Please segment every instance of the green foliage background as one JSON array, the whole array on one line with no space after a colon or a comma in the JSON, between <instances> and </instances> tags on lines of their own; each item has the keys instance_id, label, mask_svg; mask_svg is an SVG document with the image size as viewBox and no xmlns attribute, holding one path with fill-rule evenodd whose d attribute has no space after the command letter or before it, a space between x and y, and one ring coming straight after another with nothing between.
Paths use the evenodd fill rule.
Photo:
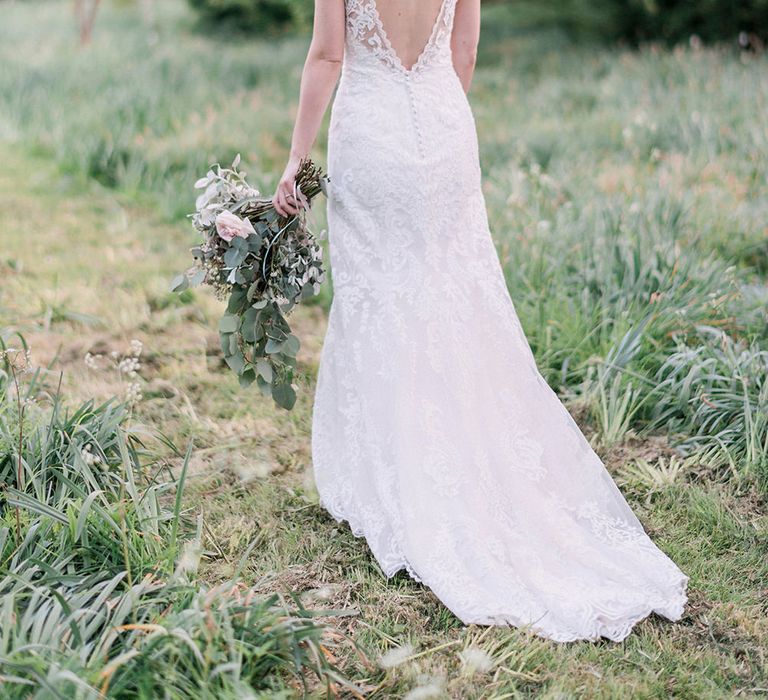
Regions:
<instances>
[{"instance_id":1,"label":"green foliage background","mask_svg":"<svg viewBox=\"0 0 768 700\"><path fill-rule=\"evenodd\" d=\"M612 40L622 40L634 43L659 40L673 43L686 40L694 34L707 41L735 39L742 31L765 39L768 34L768 0L703 0L696 2L689 0L520 0L514 1L484 0L483 5L502 5L507 12L507 20L511 26L522 29L544 26L557 26L574 36ZM314 0L188 0L205 21L248 32L276 31L307 28L311 22Z\"/></svg>"},{"instance_id":2,"label":"green foliage background","mask_svg":"<svg viewBox=\"0 0 768 700\"><path fill-rule=\"evenodd\" d=\"M768 34L768 0L703 0L695 2L688 0L525 0L507 4L511 22L522 27L558 25L573 36L611 40L620 40L635 44L650 41L660 41L671 43L687 41L693 34L706 41L734 40L742 31L765 39Z\"/></svg>"},{"instance_id":3,"label":"green foliage background","mask_svg":"<svg viewBox=\"0 0 768 700\"><path fill-rule=\"evenodd\" d=\"M257 33L264 32L277 32L290 28L304 28L310 25L313 9L313 0L189 0L191 6L197 11L204 22L221 25L223 28L236 29L240 31Z\"/></svg>"}]
</instances>

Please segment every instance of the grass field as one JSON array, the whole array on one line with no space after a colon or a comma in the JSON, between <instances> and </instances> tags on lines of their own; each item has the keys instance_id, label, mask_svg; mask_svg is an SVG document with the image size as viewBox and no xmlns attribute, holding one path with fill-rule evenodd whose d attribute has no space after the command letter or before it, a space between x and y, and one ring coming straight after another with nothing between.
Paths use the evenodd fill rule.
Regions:
<instances>
[{"instance_id":1,"label":"grass field","mask_svg":"<svg viewBox=\"0 0 768 700\"><path fill-rule=\"evenodd\" d=\"M4 3L0 35L0 324L6 339L19 330L30 343L42 390L30 421L44 419L60 376L67 405L124 397L131 381L110 367L110 352L126 353L132 338L142 341L141 395L128 421L134 434L165 436L181 450L193 443L183 501L189 537L197 526L204 552L195 585L214 586L237 575L257 593L299 594L308 608L344 610L344 615L320 619L355 641L332 647L339 669L370 697L714 698L761 697L768 693L768 221L768 75L766 59L718 48L628 51L571 45L556 33L522 37L502 29L504 8L492 8L472 100L478 125L491 224L513 297L543 374L560 392L654 539L690 576L690 606L680 624L648 619L624 642L557 645L514 630L463 627L424 588L401 575L385 581L364 545L320 509L312 483L309 444L312 390L332 290L296 313L302 375L298 407L288 414L238 385L219 359L216 326L221 304L205 292L168 293L169 279L189 265L191 184L212 163L241 152L251 177L269 191L286 155L305 37L275 41L209 39L197 32L184 2L160 4L155 25L146 25L133 3L106 3L91 48L78 49L67 2ZM5 601L0 643L0 697L99 697L61 674L46 684L46 659L32 672L18 665L36 652L9 648L10 621L22 615ZM133 670L169 678L167 688L118 697L225 697L222 691L176 691L173 658ZM183 459L164 440L146 437L146 454L178 475ZM13 515L0 496L0 588L10 574L3 528L13 533ZM253 697L294 696L298 687L279 670ZM76 667L101 680L106 659ZM170 577L175 558L152 569ZM84 362L85 353L102 356L96 370ZM16 448L0 434L6 462ZM201 664L201 688L213 669ZM226 697L246 697L243 684ZM7 391L2 415L13 408ZM315 155L323 163L324 136Z\"/></svg>"}]
</instances>

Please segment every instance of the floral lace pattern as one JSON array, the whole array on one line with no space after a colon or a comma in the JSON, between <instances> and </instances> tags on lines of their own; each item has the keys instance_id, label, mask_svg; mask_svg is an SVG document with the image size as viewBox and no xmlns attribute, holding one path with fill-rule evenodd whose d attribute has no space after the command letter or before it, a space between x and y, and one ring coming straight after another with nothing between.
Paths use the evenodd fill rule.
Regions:
<instances>
[{"instance_id":1,"label":"floral lace pattern","mask_svg":"<svg viewBox=\"0 0 768 700\"><path fill-rule=\"evenodd\" d=\"M333 108L329 138L329 238L334 294L320 366L313 418L312 452L316 483L324 506L366 540L386 577L402 569L427 585L465 623L525 626L556 641L626 637L635 623L653 612L678 620L685 606L687 577L651 540L572 418L540 374L510 298L488 225L473 114L452 65L450 43L456 0L444 0L430 40L413 68L406 71L385 34L374 0L348 0L345 63Z\"/></svg>"}]
</instances>

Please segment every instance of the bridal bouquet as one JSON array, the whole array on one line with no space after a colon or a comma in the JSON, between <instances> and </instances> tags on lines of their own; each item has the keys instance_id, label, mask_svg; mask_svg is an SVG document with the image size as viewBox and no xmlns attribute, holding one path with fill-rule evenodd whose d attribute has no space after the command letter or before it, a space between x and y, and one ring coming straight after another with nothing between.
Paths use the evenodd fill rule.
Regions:
<instances>
[{"instance_id":1,"label":"bridal bouquet","mask_svg":"<svg viewBox=\"0 0 768 700\"><path fill-rule=\"evenodd\" d=\"M299 301L319 293L324 274L321 248L306 222L306 209L318 193L326 191L327 176L308 159L302 162L296 180L296 198L305 204L298 215L288 218L279 216L270 201L247 183L245 173L238 171L240 160L239 154L228 169L215 165L194 186L203 191L196 201L196 212L191 216L194 228L201 234L202 243L191 249L196 264L173 280L172 291L180 292L191 286L206 284L214 288L219 298L227 299L227 308L219 324L220 343L226 363L238 375L241 386L249 386L255 381L264 394L270 396L281 407L291 410L297 397L292 384L300 341L291 331L286 317Z\"/></svg>"}]
</instances>

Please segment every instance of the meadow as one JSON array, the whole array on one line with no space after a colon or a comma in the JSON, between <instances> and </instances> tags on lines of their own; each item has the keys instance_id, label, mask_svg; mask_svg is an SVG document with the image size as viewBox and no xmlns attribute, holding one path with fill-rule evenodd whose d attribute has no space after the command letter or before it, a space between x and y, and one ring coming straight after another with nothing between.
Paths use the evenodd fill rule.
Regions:
<instances>
[{"instance_id":1,"label":"meadow","mask_svg":"<svg viewBox=\"0 0 768 700\"><path fill-rule=\"evenodd\" d=\"M646 619L626 641L556 645L519 630L464 627L426 590L403 575L385 581L364 545L319 508L311 476L310 438L312 393L333 283L292 317L301 341L299 401L290 414L237 383L220 358L216 329L222 304L203 290L169 293L170 280L189 265L194 182L210 164L241 154L251 180L269 193L286 158L306 37L246 38L201 32L181 0L158 3L151 21L132 2L105 2L89 47L79 47L68 2L4 2L0 34L0 322L4 347L30 350L28 373L24 353L10 352L0 364L0 698L219 698L321 696L389 698L748 698L768 694L768 192L768 75L766 57L728 47L616 48L574 44L557 31L522 34L510 29L504 5L490 6L472 101L477 123L491 226L513 299L543 374L566 402L655 541L690 575L690 603L680 624ZM313 153L324 164L324 134Z\"/></svg>"}]
</instances>

